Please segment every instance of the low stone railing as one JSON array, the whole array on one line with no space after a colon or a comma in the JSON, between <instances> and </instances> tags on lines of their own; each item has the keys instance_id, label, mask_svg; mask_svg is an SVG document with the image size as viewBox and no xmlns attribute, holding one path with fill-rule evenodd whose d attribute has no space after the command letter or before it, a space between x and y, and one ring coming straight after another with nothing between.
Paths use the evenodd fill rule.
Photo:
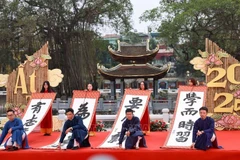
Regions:
<instances>
[{"instance_id":1,"label":"low stone railing","mask_svg":"<svg viewBox=\"0 0 240 160\"><path fill-rule=\"evenodd\" d=\"M150 120L162 120L168 124L170 123L173 117L173 116L174 115L169 113L169 109L165 108L163 109L162 110L162 114L150 114ZM106 124L107 121L108 122L113 122L111 123L107 123L109 125L105 125L105 128L109 129L113 126L112 125L116 118L116 115L96 115L96 117L97 121L101 121ZM58 123L62 123L63 119L64 121L65 116L64 114L65 110L59 110L59 115L54 118L55 119L54 130L58 130L62 128L59 128L59 126L62 126ZM58 127L56 127L57 125Z\"/></svg>"},{"instance_id":2,"label":"low stone railing","mask_svg":"<svg viewBox=\"0 0 240 160\"><path fill-rule=\"evenodd\" d=\"M164 108L163 110L162 108L162 114L150 114L150 120L162 120L167 123L171 122L173 115L169 113L169 109L168 108ZM56 131L61 130L63 122L66 118L65 114L65 110L59 110L59 115L55 116L53 116L53 131ZM102 121L106 123L107 122L114 122L116 118L116 115L96 115L96 116L97 121ZM6 122L7 122L7 118L0 117L0 127L3 127ZM112 127L112 123L107 123L110 125L105 125L105 128L110 128ZM34 131L36 132L40 131L39 125L38 127L36 127Z\"/></svg>"},{"instance_id":3,"label":"low stone railing","mask_svg":"<svg viewBox=\"0 0 240 160\"><path fill-rule=\"evenodd\" d=\"M169 114L169 109L166 108L161 111L164 113L160 114L150 114L150 120L164 120L162 121L169 123L173 116L172 114ZM97 122L98 120L107 121L114 121L116 119L116 115L96 115Z\"/></svg>"}]
</instances>

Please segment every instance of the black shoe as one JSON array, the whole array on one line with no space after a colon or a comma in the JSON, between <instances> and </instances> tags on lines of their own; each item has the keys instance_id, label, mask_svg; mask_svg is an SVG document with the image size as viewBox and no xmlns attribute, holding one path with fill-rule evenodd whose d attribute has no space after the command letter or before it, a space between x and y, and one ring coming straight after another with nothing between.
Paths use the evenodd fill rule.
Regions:
<instances>
[{"instance_id":1,"label":"black shoe","mask_svg":"<svg viewBox=\"0 0 240 160\"><path fill-rule=\"evenodd\" d=\"M7 146L6 150L8 150L14 147L12 146Z\"/></svg>"},{"instance_id":2,"label":"black shoe","mask_svg":"<svg viewBox=\"0 0 240 160\"><path fill-rule=\"evenodd\" d=\"M76 146L71 149L73 150L77 150L81 147L78 146Z\"/></svg>"},{"instance_id":3,"label":"black shoe","mask_svg":"<svg viewBox=\"0 0 240 160\"><path fill-rule=\"evenodd\" d=\"M8 149L8 151L14 151L18 150L18 147L13 146L13 147Z\"/></svg>"},{"instance_id":4,"label":"black shoe","mask_svg":"<svg viewBox=\"0 0 240 160\"><path fill-rule=\"evenodd\" d=\"M51 136L51 134L45 133L44 136Z\"/></svg>"}]
</instances>

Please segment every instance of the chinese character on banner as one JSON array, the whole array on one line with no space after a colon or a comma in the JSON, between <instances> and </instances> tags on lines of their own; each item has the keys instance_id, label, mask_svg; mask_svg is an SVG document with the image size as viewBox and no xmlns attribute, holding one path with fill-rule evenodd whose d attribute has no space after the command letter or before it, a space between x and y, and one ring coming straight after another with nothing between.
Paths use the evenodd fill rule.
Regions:
<instances>
[{"instance_id":1,"label":"chinese character on banner","mask_svg":"<svg viewBox=\"0 0 240 160\"><path fill-rule=\"evenodd\" d=\"M118 142L117 141L119 140L120 134L122 132L116 132L118 133L111 136L111 140L108 141L108 143Z\"/></svg>"},{"instance_id":2,"label":"chinese character on banner","mask_svg":"<svg viewBox=\"0 0 240 160\"><path fill-rule=\"evenodd\" d=\"M39 102L35 105L30 106L32 107L31 110L33 110L33 113L36 113L34 112L39 113L40 111L42 106L40 105L45 105L46 103Z\"/></svg>"},{"instance_id":3,"label":"chinese character on banner","mask_svg":"<svg viewBox=\"0 0 240 160\"><path fill-rule=\"evenodd\" d=\"M87 107L88 102L85 103L80 105L78 109L78 113L77 111L76 115L81 116L82 119L85 119L89 117L90 116L90 112L88 112L88 105Z\"/></svg>"},{"instance_id":4,"label":"chinese character on banner","mask_svg":"<svg viewBox=\"0 0 240 160\"><path fill-rule=\"evenodd\" d=\"M177 132L176 136L180 136L176 138L176 141L179 142L186 142L187 141L189 137L191 132L190 131L186 131L182 132L184 131L181 131Z\"/></svg>"},{"instance_id":5,"label":"chinese character on banner","mask_svg":"<svg viewBox=\"0 0 240 160\"><path fill-rule=\"evenodd\" d=\"M195 92L190 92L192 93L188 93L186 94L186 98L184 98L184 102L185 100L188 105L189 103L189 106L193 106L193 104L197 102L196 99L201 99L201 97L197 97L197 96Z\"/></svg>"},{"instance_id":6,"label":"chinese character on banner","mask_svg":"<svg viewBox=\"0 0 240 160\"><path fill-rule=\"evenodd\" d=\"M192 116L198 113L198 110L194 110L194 108L185 108L185 111L181 111L181 114L182 116L187 115L192 115Z\"/></svg>"},{"instance_id":7,"label":"chinese character on banner","mask_svg":"<svg viewBox=\"0 0 240 160\"><path fill-rule=\"evenodd\" d=\"M34 116L30 119L26 120L26 124L25 122L24 126L29 126L27 127L34 125L36 122L37 124L37 118L35 114L32 115Z\"/></svg>"},{"instance_id":8,"label":"chinese character on banner","mask_svg":"<svg viewBox=\"0 0 240 160\"><path fill-rule=\"evenodd\" d=\"M179 122L178 128L184 128L190 131L191 131L194 125L194 122L191 120L187 121L188 122L184 121Z\"/></svg>"},{"instance_id":9,"label":"chinese character on banner","mask_svg":"<svg viewBox=\"0 0 240 160\"><path fill-rule=\"evenodd\" d=\"M111 136L111 140L108 141L108 143L112 143L117 142L118 145L118 141L120 137L121 132L117 132L117 133ZM125 136L123 139L123 142L126 138Z\"/></svg>"},{"instance_id":10,"label":"chinese character on banner","mask_svg":"<svg viewBox=\"0 0 240 160\"><path fill-rule=\"evenodd\" d=\"M134 108L139 109L138 105L139 106L140 106L144 105L140 103L142 103L142 99L141 99L138 97L133 97L131 101L130 99L129 103L132 105L128 105L124 107L127 108L136 109Z\"/></svg>"},{"instance_id":11,"label":"chinese character on banner","mask_svg":"<svg viewBox=\"0 0 240 160\"><path fill-rule=\"evenodd\" d=\"M134 109L139 109L138 105L139 106L140 106L144 105L140 103L142 103L142 99L141 99L138 97L133 97L131 101L130 99L129 102L131 105L126 105L125 108L129 108L133 110L135 113ZM121 121L123 121L127 118L125 116Z\"/></svg>"}]
</instances>

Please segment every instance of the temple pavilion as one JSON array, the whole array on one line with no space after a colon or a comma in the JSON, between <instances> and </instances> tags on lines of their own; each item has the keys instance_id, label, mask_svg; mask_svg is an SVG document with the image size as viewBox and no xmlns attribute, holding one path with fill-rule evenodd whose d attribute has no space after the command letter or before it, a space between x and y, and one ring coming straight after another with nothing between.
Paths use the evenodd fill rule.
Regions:
<instances>
[{"instance_id":1,"label":"temple pavilion","mask_svg":"<svg viewBox=\"0 0 240 160\"><path fill-rule=\"evenodd\" d=\"M149 42L148 40L146 45L139 44L135 45L125 44L121 46L121 44L119 40L118 43L118 49L116 50L112 49L109 45L108 49L110 54L114 60L120 63L116 66L108 69L109 68L102 67L98 67L98 72L106 79L110 80L111 96L111 98L115 98L116 94L116 79L120 79L121 81L121 95L125 94L124 93L125 85L124 79L137 79L142 78L146 81L151 78L153 79L153 94L156 95L158 90L158 80L162 78L166 75L170 68L170 66L168 65L162 68L156 67L149 63L150 62L152 61L157 54L159 49L159 46L152 50L149 49Z\"/></svg>"}]
</instances>

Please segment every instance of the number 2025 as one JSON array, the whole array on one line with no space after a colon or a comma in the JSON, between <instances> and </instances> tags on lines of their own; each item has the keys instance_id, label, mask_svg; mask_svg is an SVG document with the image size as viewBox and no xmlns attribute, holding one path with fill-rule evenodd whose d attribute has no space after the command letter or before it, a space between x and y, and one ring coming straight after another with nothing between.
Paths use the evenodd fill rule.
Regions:
<instances>
[{"instance_id":1,"label":"number 2025","mask_svg":"<svg viewBox=\"0 0 240 160\"><path fill-rule=\"evenodd\" d=\"M220 88L226 88L227 80L225 80L222 82L216 82L223 78L226 74L227 76L228 81L232 83L237 85L240 84L240 81L236 81L235 78L235 69L236 67L240 67L240 64L232 64L234 65L230 65L227 69L227 72L225 69L221 68L209 68L207 74L208 77L214 71L218 72L218 75L206 85L209 87L216 88L222 87ZM214 100L215 101L220 97L225 97L225 101L220 104L216 107L214 108L214 112L226 112L231 113L234 111L239 111L240 109L238 106L239 103L240 105L240 99L234 99L233 94L229 93L215 93ZM231 107L223 108L225 106L231 103L234 100L234 104L231 105Z\"/></svg>"}]
</instances>

